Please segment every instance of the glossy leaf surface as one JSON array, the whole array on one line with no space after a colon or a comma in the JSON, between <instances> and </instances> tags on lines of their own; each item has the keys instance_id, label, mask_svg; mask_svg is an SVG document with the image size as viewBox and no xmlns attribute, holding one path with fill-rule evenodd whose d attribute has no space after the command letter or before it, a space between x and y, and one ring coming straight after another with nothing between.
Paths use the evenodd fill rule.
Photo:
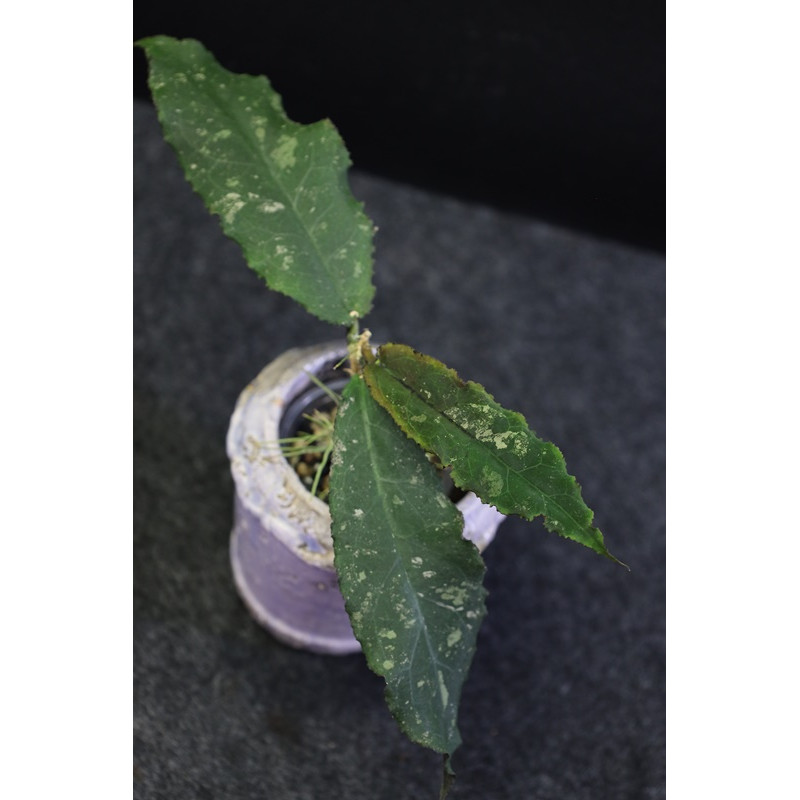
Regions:
<instances>
[{"instance_id":1,"label":"glossy leaf surface","mask_svg":"<svg viewBox=\"0 0 800 800\"><path fill-rule=\"evenodd\" d=\"M234 74L223 68L199 42L160 36L141 40L150 64L149 83L165 137L175 150L188 179L213 213L218 215L224 232L240 244L248 264L274 289L292 297L321 319L338 324L348 324L353 310L363 317L369 310L374 292L372 284L372 241L375 228L349 190L346 173L351 161L339 134L328 119L306 126L287 119L280 98L265 77Z\"/></svg>"},{"instance_id":2,"label":"glossy leaf surface","mask_svg":"<svg viewBox=\"0 0 800 800\"><path fill-rule=\"evenodd\" d=\"M386 678L386 702L403 731L412 740L441 753L451 754L461 743L456 718L460 694L474 651L478 628L485 613L482 560L474 544L462 538L463 519L457 508L442 492L440 478L422 450L398 428L387 413L373 400L362 378L354 376L345 388L335 424L330 497L336 568L352 626L372 670Z\"/></svg>"},{"instance_id":3,"label":"glossy leaf surface","mask_svg":"<svg viewBox=\"0 0 800 800\"><path fill-rule=\"evenodd\" d=\"M576 541L616 561L607 551L601 532L592 525L593 513L583 501L578 483L567 471L563 456L556 446L537 437L521 414L504 409L479 384L462 381L455 372L434 359L416 352L405 345L390 344L379 348L377 361L366 366L364 372L372 394L390 413L399 426L425 450L436 454L444 465L452 467L452 479L461 489L473 491L484 501L506 514L515 514L528 519L543 515L545 525L549 530Z\"/></svg>"}]
</instances>

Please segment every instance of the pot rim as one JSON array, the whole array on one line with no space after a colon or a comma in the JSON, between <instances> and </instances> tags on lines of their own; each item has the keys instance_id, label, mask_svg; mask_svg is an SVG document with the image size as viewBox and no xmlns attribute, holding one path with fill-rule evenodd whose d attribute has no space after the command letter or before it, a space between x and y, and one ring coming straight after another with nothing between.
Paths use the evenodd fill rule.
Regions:
<instances>
[{"instance_id":1,"label":"pot rim","mask_svg":"<svg viewBox=\"0 0 800 800\"><path fill-rule=\"evenodd\" d=\"M237 493L247 508L288 547L306 561L321 566L333 566L333 545L330 533L330 512L327 504L309 492L283 454L278 443L280 436L280 423L286 408L311 382L305 372L315 373L327 363L346 354L346 346L339 342L288 350L264 368L239 396L230 424L227 437L227 449Z\"/></svg>"}]
</instances>

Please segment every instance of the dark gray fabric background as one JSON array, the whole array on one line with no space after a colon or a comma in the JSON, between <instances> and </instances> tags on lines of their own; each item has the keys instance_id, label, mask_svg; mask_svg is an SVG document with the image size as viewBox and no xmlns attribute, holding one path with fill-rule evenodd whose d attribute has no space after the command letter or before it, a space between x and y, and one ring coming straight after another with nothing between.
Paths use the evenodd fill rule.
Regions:
<instances>
[{"instance_id":1,"label":"dark gray fabric background","mask_svg":"<svg viewBox=\"0 0 800 800\"><path fill-rule=\"evenodd\" d=\"M664 625L664 258L371 177L355 172L350 183L378 226L375 307L367 322L377 341L400 340L441 359L465 377L483 383L502 404L521 411L538 434L559 444L612 551L631 566L631 573L533 524L509 518L486 553L489 612L461 704L460 723L464 744L456 754L454 800L498 798L651 800L665 796ZM135 283L134 797L142 799L436 798L440 757L405 740L382 702L382 681L368 670L361 656L327 657L295 651L275 641L252 621L234 590L227 558L233 490L223 443L236 396L264 365L290 347L335 339L340 332L313 319L291 300L265 289L182 178L176 159L162 140L152 107L135 104Z\"/></svg>"}]
</instances>

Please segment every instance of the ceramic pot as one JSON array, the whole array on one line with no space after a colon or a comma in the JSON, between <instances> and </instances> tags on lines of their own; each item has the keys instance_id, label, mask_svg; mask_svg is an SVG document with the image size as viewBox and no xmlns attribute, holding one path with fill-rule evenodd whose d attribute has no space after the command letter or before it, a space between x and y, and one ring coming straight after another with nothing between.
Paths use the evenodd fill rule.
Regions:
<instances>
[{"instance_id":1,"label":"ceramic pot","mask_svg":"<svg viewBox=\"0 0 800 800\"><path fill-rule=\"evenodd\" d=\"M237 591L256 620L280 640L292 646L322 653L345 654L361 650L352 632L334 569L329 505L310 493L280 451L276 441L294 434L296 422L316 404L324 403L325 395L309 377L311 373L336 390L341 389L348 377L334 368L347 352L341 342L288 351L267 366L241 394L231 420L226 442L235 484L234 524L229 548ZM481 551L490 543L504 516L469 492L456 503L465 518L465 534Z\"/></svg>"}]
</instances>

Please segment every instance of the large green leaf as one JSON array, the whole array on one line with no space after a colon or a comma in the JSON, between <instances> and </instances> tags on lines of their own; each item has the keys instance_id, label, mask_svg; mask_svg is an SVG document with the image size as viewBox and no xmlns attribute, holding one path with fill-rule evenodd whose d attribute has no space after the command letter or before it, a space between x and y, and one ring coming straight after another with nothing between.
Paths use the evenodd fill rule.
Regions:
<instances>
[{"instance_id":1,"label":"large green leaf","mask_svg":"<svg viewBox=\"0 0 800 800\"><path fill-rule=\"evenodd\" d=\"M389 415L373 400L362 378L354 376L345 388L335 424L330 496L336 568L351 622L372 670L386 678L386 702L407 737L436 751L451 755L461 742L457 726L457 712L462 686L473 656L478 628L484 615L483 562L474 544L462 538L463 520L455 505L442 493L440 478L424 454L394 423Z\"/></svg>"},{"instance_id":2,"label":"large green leaf","mask_svg":"<svg viewBox=\"0 0 800 800\"><path fill-rule=\"evenodd\" d=\"M372 242L374 227L348 189L346 173L351 161L339 134L328 119L306 126L291 121L285 115L280 98L265 77L234 74L221 67L199 42L159 36L139 41L150 61L149 83L167 141L174 147L190 183L220 219L224 232L240 244L248 264L274 289L292 297L321 319L338 324L349 324L351 310L363 317L369 310L374 292L372 284Z\"/></svg>"},{"instance_id":3,"label":"large green leaf","mask_svg":"<svg viewBox=\"0 0 800 800\"><path fill-rule=\"evenodd\" d=\"M379 348L377 360L366 366L364 372L372 394L404 431L426 450L436 454L445 466L452 466L452 480L462 489L474 491L480 498L506 514L516 514L528 519L543 514L545 526L550 530L579 542L616 561L606 549L601 532L592 525L593 513L583 501L578 483L567 471L562 454L554 444L539 439L519 413L504 409L478 383L462 381L455 372L434 359L416 352L405 345L389 344Z\"/></svg>"}]
</instances>

